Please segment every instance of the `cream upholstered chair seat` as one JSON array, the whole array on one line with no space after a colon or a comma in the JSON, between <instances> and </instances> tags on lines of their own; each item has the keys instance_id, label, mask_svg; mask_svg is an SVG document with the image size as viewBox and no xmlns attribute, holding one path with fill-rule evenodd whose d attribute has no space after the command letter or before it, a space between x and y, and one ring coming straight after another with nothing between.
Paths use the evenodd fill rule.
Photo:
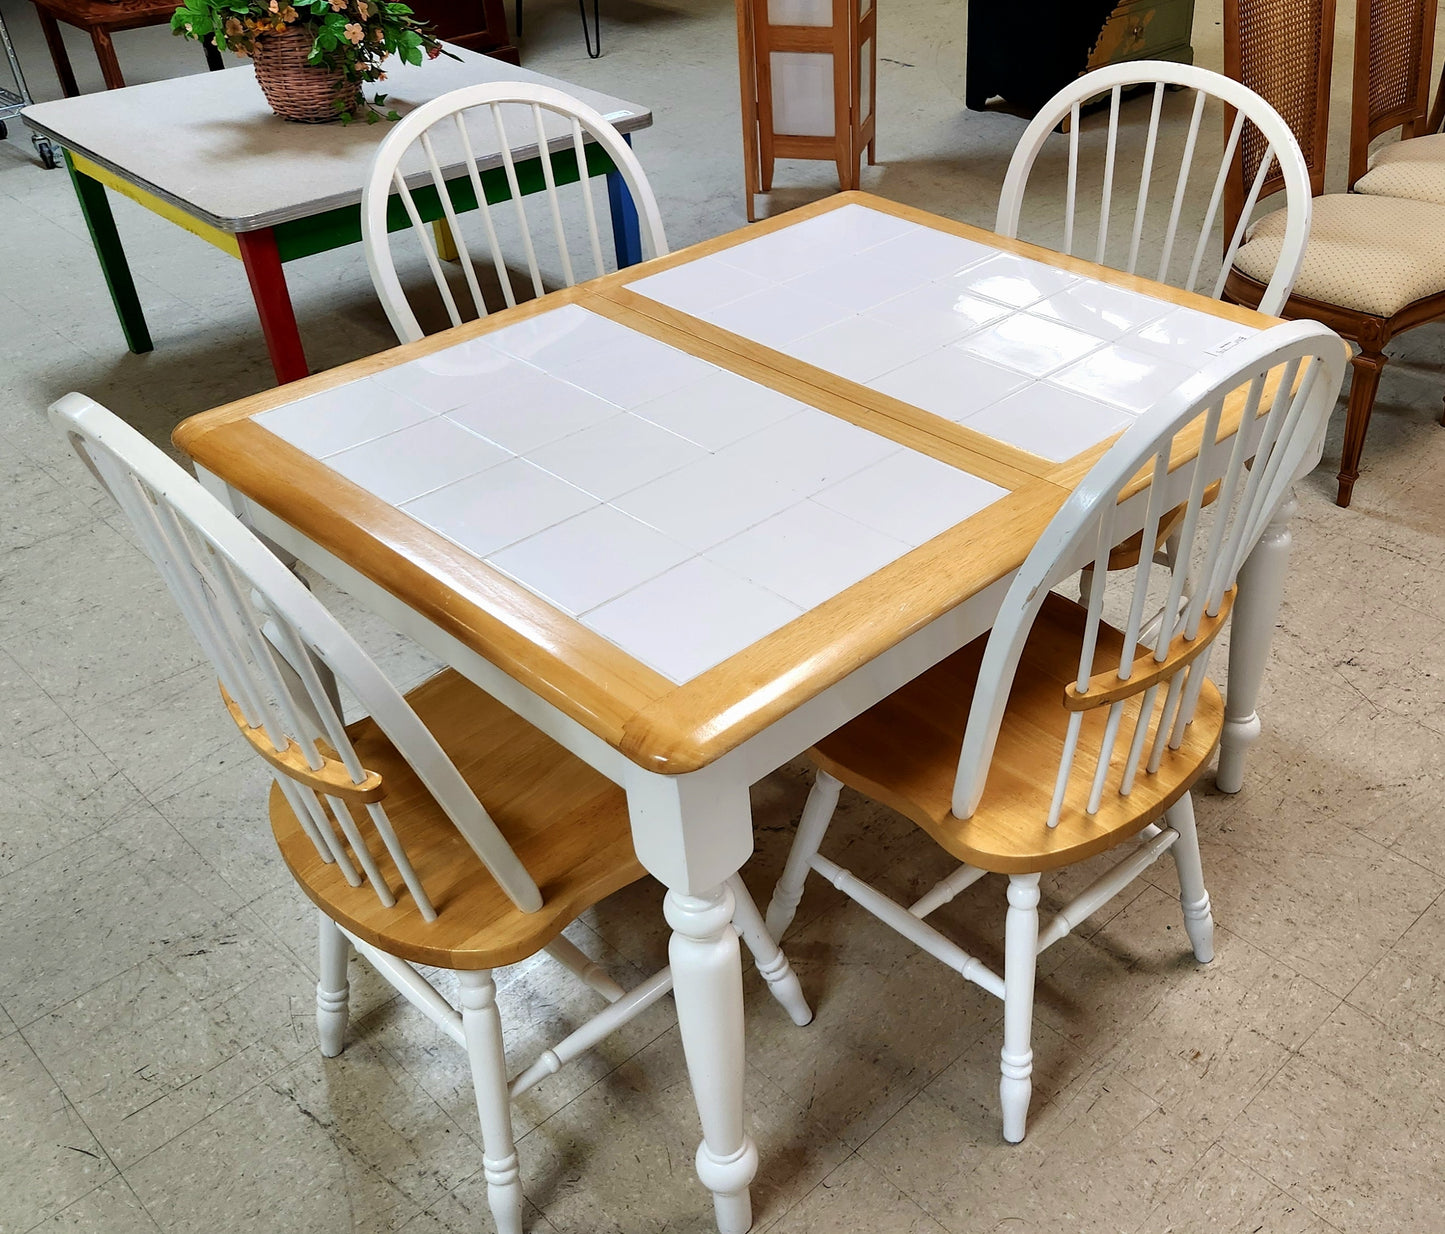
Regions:
<instances>
[{"instance_id":1,"label":"cream upholstered chair seat","mask_svg":"<svg viewBox=\"0 0 1445 1234\"><path fill-rule=\"evenodd\" d=\"M1355 183L1354 192L1367 195L1405 199L1445 206L1445 134L1435 134L1402 141L1385 146L1371 158L1370 170Z\"/></svg>"},{"instance_id":2,"label":"cream upholstered chair seat","mask_svg":"<svg viewBox=\"0 0 1445 1234\"><path fill-rule=\"evenodd\" d=\"M1417 201L1352 194L1333 194L1315 198L1310 236L1293 295L1386 319L1414 302L1445 292L1445 206ZM1234 268L1251 279L1265 284L1271 278L1285 234L1285 210L1260 218L1235 256Z\"/></svg>"}]
</instances>

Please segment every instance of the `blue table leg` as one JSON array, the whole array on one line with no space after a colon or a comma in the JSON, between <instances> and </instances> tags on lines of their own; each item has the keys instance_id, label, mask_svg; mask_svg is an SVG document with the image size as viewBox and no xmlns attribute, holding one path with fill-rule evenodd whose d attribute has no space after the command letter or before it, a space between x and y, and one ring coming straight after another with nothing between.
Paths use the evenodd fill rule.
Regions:
<instances>
[{"instance_id":1,"label":"blue table leg","mask_svg":"<svg viewBox=\"0 0 1445 1234\"><path fill-rule=\"evenodd\" d=\"M621 174L615 170L606 174L609 204L612 221L617 262L619 270L642 261L642 249L639 222L636 206ZM630 135L625 135L624 140L631 144Z\"/></svg>"}]
</instances>

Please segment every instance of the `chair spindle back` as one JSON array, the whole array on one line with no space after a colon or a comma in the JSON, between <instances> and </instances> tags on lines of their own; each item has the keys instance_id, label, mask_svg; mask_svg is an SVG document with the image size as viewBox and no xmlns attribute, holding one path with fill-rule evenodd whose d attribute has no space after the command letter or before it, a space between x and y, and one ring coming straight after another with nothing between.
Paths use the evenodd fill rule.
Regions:
<instances>
[{"instance_id":1,"label":"chair spindle back","mask_svg":"<svg viewBox=\"0 0 1445 1234\"><path fill-rule=\"evenodd\" d=\"M243 736L271 767L276 783L324 862L335 863L353 887L368 881L384 906L397 902L350 807L364 811L425 921L438 915L386 813L384 780L364 767L346 731L336 684L346 687L406 759L508 896L525 912L541 906L539 890L462 776L400 693L304 585L201 485L136 431L87 397L71 393L50 408L53 421L132 523L197 640L218 673L222 700Z\"/></svg>"},{"instance_id":2,"label":"chair spindle back","mask_svg":"<svg viewBox=\"0 0 1445 1234\"><path fill-rule=\"evenodd\" d=\"M1311 191L1306 167L1293 133L1263 98L1233 80L1192 66L1153 61L1138 61L1101 68L1071 83L1040 110L1018 141L1001 193L995 230L1006 236L1018 236L1027 186L1050 136L1063 120L1068 122L1062 242L1038 241L1093 261L1219 297L1253 209L1271 181L1283 184L1289 213L1284 247L1260 309L1273 314L1285 305L1302 261L1309 230ZM1092 243L1083 235L1095 198L1091 185L1081 187L1081 146L1096 141L1084 106L1100 95L1108 98L1107 127L1097 195L1098 213ZM1259 149L1247 200L1232 216L1223 207L1230 169L1245 147ZM1135 185L1132 158L1121 154L1121 133L1137 127L1145 101L1124 111L1125 93L1152 86ZM1206 107L1214 102L1226 116L1227 134L1222 157L1216 160L1200 139ZM1211 191L1201 218L1195 218L1191 192L1204 185ZM1215 226L1224 230L1224 260L1214 269ZM1192 98L1169 98L1170 85L1192 91ZM1147 233L1158 259L1141 257ZM1116 228L1114 214L1126 214L1131 203L1133 216ZM1200 277L1212 269L1206 288Z\"/></svg>"},{"instance_id":3,"label":"chair spindle back","mask_svg":"<svg viewBox=\"0 0 1445 1234\"><path fill-rule=\"evenodd\" d=\"M952 811L965 819L978 807L1020 655L1048 591L1087 563L1103 581L1111 549L1143 525L1143 544L1157 544L1161 522L1176 506L1184 506L1171 563L1142 558L1122 604L1118 629L1102 639L1106 587L1101 583L1090 591L1076 678L1059 703L1069 713L1048 824L1055 827L1064 814L1096 814L1108 792L1128 797L1139 776L1157 773L1166 749L1178 749L1191 722L1208 669L1210 646L1229 615L1237 573L1299 472L1318 459L1322 433L1343 382L1347 351L1335 333L1314 322L1282 324L1235 346L1127 430L1090 471L1049 525L1009 588L986 648L961 751ZM1099 745L1079 741L1086 722L1104 709ZM1220 489L1212 502L1207 491L1217 481Z\"/></svg>"},{"instance_id":4,"label":"chair spindle back","mask_svg":"<svg viewBox=\"0 0 1445 1234\"><path fill-rule=\"evenodd\" d=\"M424 333L398 276L390 231L410 229L418 242L451 326L489 313L483 279L494 278L504 306L514 307L520 298L507 257L516 251L526 266L521 298L541 297L557 279L567 286L608 272L592 179L610 168L597 159L603 153L622 177L635 202L646 258L668 253L658 206L639 161L613 125L594 109L555 88L521 82L499 82L463 88L421 106L398 122L377 151L362 197L362 232L369 268L387 315L401 342L416 341ZM586 247L575 257L569 246L567 214L585 220ZM518 164L532 158L534 148L542 184L522 184ZM496 173L484 173L478 163L499 157L505 183L486 190ZM465 287L455 287L441 264L450 255L457 260ZM563 188L576 182L576 201L564 201ZM535 235L529 212L546 215ZM481 233L469 241L467 223ZM442 237L449 237L455 253L447 252ZM557 263L544 270L544 255ZM436 235L423 215L435 222Z\"/></svg>"}]
</instances>

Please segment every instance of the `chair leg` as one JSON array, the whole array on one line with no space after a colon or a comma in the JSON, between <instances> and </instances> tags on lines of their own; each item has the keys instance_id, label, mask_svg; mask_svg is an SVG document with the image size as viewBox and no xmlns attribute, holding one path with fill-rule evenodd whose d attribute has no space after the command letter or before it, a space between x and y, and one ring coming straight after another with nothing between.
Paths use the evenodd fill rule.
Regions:
<instances>
[{"instance_id":1,"label":"chair leg","mask_svg":"<svg viewBox=\"0 0 1445 1234\"><path fill-rule=\"evenodd\" d=\"M318 910L319 942L319 977L317 987L317 1021L321 1052L326 1057L336 1057L342 1052L349 1015L349 995L348 964L351 952L350 942L333 920Z\"/></svg>"},{"instance_id":2,"label":"chair leg","mask_svg":"<svg viewBox=\"0 0 1445 1234\"><path fill-rule=\"evenodd\" d=\"M1380 378L1386 359L1382 353L1363 351L1352 359L1353 373L1350 389L1340 469L1338 476L1337 506L1349 507L1354 485L1358 477L1364 442Z\"/></svg>"},{"instance_id":3,"label":"chair leg","mask_svg":"<svg viewBox=\"0 0 1445 1234\"><path fill-rule=\"evenodd\" d=\"M1031 1035L1038 933L1039 873L1010 875L1006 924L1005 953L1004 1041L1001 1056L1000 1100L1002 1109L1004 1139L1015 1144L1023 1139L1031 1096L1033 1063Z\"/></svg>"},{"instance_id":4,"label":"chair leg","mask_svg":"<svg viewBox=\"0 0 1445 1234\"><path fill-rule=\"evenodd\" d=\"M462 1022L483 1138L483 1161L489 1204L498 1234L522 1234L522 1192L519 1176L519 1164L514 1142L501 1023L495 1000L495 987L490 970L459 973Z\"/></svg>"},{"instance_id":5,"label":"chair leg","mask_svg":"<svg viewBox=\"0 0 1445 1234\"><path fill-rule=\"evenodd\" d=\"M751 954L773 997L787 1012L796 1025L804 1026L811 1022L813 1015L804 995L799 981L783 952L766 928L763 918L740 876L735 875L727 881L735 900L733 923Z\"/></svg>"},{"instance_id":6,"label":"chair leg","mask_svg":"<svg viewBox=\"0 0 1445 1234\"><path fill-rule=\"evenodd\" d=\"M600 30L600 0L593 0L593 17L591 30L589 29L586 11L586 0L578 0L587 52L590 59L600 58L601 53Z\"/></svg>"},{"instance_id":7,"label":"chair leg","mask_svg":"<svg viewBox=\"0 0 1445 1234\"><path fill-rule=\"evenodd\" d=\"M1172 849L1181 889L1180 898L1187 933L1197 960L1206 964L1214 958L1213 923L1209 896L1204 881L1191 793L1187 793L1165 813L1168 825L1180 835Z\"/></svg>"},{"instance_id":8,"label":"chair leg","mask_svg":"<svg viewBox=\"0 0 1445 1234\"><path fill-rule=\"evenodd\" d=\"M792 921L799 903L812 858L816 855L835 810L842 785L840 781L819 769L804 808L793 844L767 910L766 921L767 931L773 939L780 942Z\"/></svg>"}]
</instances>

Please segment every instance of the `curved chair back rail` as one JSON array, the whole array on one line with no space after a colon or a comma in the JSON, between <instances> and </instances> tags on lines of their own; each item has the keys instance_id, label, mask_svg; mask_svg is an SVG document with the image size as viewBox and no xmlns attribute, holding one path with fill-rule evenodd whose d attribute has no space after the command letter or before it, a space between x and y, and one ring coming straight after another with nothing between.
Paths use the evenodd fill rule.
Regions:
<instances>
[{"instance_id":1,"label":"curved chair back rail","mask_svg":"<svg viewBox=\"0 0 1445 1234\"><path fill-rule=\"evenodd\" d=\"M556 88L520 82L498 82L466 87L424 104L399 121L379 148L362 194L362 233L369 269L388 318L402 343L417 340L424 332L398 274L390 227L394 217L393 194L400 203L405 219L400 230L414 235L451 326L488 313L487 291L510 308L519 300L509 257L526 265L522 298L539 297L554 286L568 285L607 273L589 162L589 147L603 153L622 177L636 205L645 259L669 252L655 196L630 145L599 112ZM478 163L477 142L485 132L500 154L509 197L493 202L487 197ZM543 182L543 190L524 197L514 148L524 134L534 142ZM418 197L423 194L441 204L436 233L423 220ZM579 213L585 225L585 246L575 259L567 235ZM462 287L448 277L442 261L451 256L459 263ZM536 229L529 215L529 209L546 216ZM575 179L575 196L563 191ZM463 214L475 202L475 216Z\"/></svg>"},{"instance_id":2,"label":"curved chair back rail","mask_svg":"<svg viewBox=\"0 0 1445 1234\"><path fill-rule=\"evenodd\" d=\"M1058 703L1070 712L1046 825L1056 827L1065 808L1096 815L1107 791L1127 798L1140 775L1156 773L1165 749L1179 749L1209 670L1209 644L1222 626L1240 568L1298 475L1318 458L1322 433L1342 383L1346 353L1337 335L1314 322L1275 326L1233 349L1197 374L1125 432L1090 471L1045 530L1009 588L988 640L961 747L953 793L952 814L967 820L979 806L1021 653L1049 590L1088 562L1102 580L1112 548L1131 531L1143 502L1144 543L1154 542L1162 520L1182 504L1172 569L1142 559L1127 594L1121 640L1104 639L1104 586L1089 594L1075 684ZM1081 758L1080 727L1095 705L1108 707L1103 737ZM1243 397L1238 431L1219 439L1226 406ZM1184 448L1196 453L1187 464L1175 461ZM1128 741L1122 763L1113 756L1121 741ZM1210 502L1206 491L1218 480L1218 498Z\"/></svg>"},{"instance_id":3,"label":"curved chair back rail","mask_svg":"<svg viewBox=\"0 0 1445 1234\"><path fill-rule=\"evenodd\" d=\"M219 673L223 695L241 731L254 746L268 745L277 785L324 862L335 864L353 887L369 882L382 904L391 907L395 899L345 799L363 805L376 834L425 920L435 920L437 913L386 813L384 785L361 763L342 718L338 685L348 690L414 770L460 834L520 911L534 912L543 902L535 882L445 751L391 682L305 586L213 497L138 432L83 395L70 394L51 408L52 418L135 527L199 643Z\"/></svg>"},{"instance_id":4,"label":"curved chair back rail","mask_svg":"<svg viewBox=\"0 0 1445 1234\"><path fill-rule=\"evenodd\" d=\"M1052 134L1064 121L1068 123L1062 243L1051 246L1105 264L1193 290L1201 287L1205 270L1214 270L1211 250L1219 252L1216 225L1224 228L1223 260L1209 277L1207 293L1218 299L1257 201L1283 185L1289 213L1287 236L1259 311L1274 314L1286 303L1309 236L1311 190L1309 172L1294 133L1274 109L1254 91L1222 75L1192 66L1159 61L1137 61L1105 67L1078 78L1043 106L1020 137L1006 175L997 211L996 230L1002 235L1018 237L1028 187ZM1102 96L1108 99L1107 133L1099 177L1097 226L1090 245L1077 225L1086 193L1081 187L1081 150L1092 117L1085 116L1084 105ZM1121 113L1125 92L1152 86L1137 183L1124 183L1131 160L1121 159ZM1170 105L1189 108L1188 124L1176 157L1163 133L1165 103L1170 87L1192 91L1192 102ZM1229 117L1223 156L1217 163L1201 151L1200 135L1207 107L1214 103ZM1254 171L1247 198L1236 212L1225 201L1231 166L1247 149ZM1211 190L1202 216L1196 217L1190 204L1201 186ZM1145 236L1161 230L1157 258L1144 259ZM1151 202L1168 202L1168 211L1151 210Z\"/></svg>"}]
</instances>

